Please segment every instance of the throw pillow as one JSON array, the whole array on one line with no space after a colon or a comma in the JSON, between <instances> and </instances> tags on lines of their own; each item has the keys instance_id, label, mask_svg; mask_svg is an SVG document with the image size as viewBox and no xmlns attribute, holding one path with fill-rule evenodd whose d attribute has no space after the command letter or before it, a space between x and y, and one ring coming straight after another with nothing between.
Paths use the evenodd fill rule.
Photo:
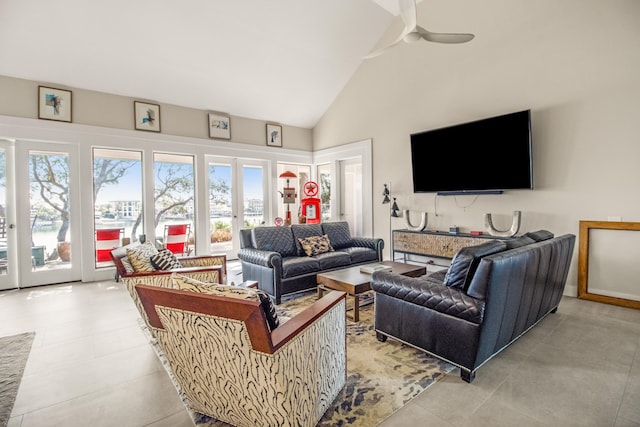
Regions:
<instances>
[{"instance_id":1,"label":"throw pillow","mask_svg":"<svg viewBox=\"0 0 640 427\"><path fill-rule=\"evenodd\" d=\"M327 234L325 234L321 236L313 236L303 239L298 239L303 249L307 256L313 256L324 253L335 251L331 245Z\"/></svg>"},{"instance_id":2,"label":"throw pillow","mask_svg":"<svg viewBox=\"0 0 640 427\"><path fill-rule=\"evenodd\" d=\"M157 270L170 270L176 268L181 268L182 265L172 252L165 248L160 250L154 255L150 257L150 261L153 267Z\"/></svg>"},{"instance_id":3,"label":"throw pillow","mask_svg":"<svg viewBox=\"0 0 640 427\"><path fill-rule=\"evenodd\" d=\"M146 242L133 248L128 248L126 251L127 257L136 272L147 272L154 271L154 267L151 263L150 258L158 252L156 248L150 242Z\"/></svg>"},{"instance_id":4,"label":"throw pillow","mask_svg":"<svg viewBox=\"0 0 640 427\"><path fill-rule=\"evenodd\" d=\"M133 273L136 271L135 270L130 262L126 256L125 256L120 259L120 260L122 264L125 269L126 273Z\"/></svg>"},{"instance_id":5,"label":"throw pillow","mask_svg":"<svg viewBox=\"0 0 640 427\"><path fill-rule=\"evenodd\" d=\"M219 296L249 300L254 301L260 301L270 330L272 330L279 326L280 322L273 304L269 296L263 291L250 288L219 284L208 283L196 280L180 274L174 273L171 276L174 289Z\"/></svg>"}]
</instances>

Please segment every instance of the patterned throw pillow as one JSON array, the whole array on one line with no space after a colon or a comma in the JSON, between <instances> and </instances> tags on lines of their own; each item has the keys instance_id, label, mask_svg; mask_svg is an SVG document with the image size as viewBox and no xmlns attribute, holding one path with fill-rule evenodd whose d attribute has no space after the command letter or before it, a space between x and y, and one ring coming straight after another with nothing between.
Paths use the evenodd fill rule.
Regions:
<instances>
[{"instance_id":1,"label":"patterned throw pillow","mask_svg":"<svg viewBox=\"0 0 640 427\"><path fill-rule=\"evenodd\" d=\"M314 236L303 239L298 239L301 245L307 256L313 256L324 253L335 251L331 245L327 234L325 234L321 236Z\"/></svg>"},{"instance_id":2,"label":"patterned throw pillow","mask_svg":"<svg viewBox=\"0 0 640 427\"><path fill-rule=\"evenodd\" d=\"M167 249L160 249L156 254L150 257L150 261L153 267L157 270L170 270L176 268L181 268L182 265L172 252Z\"/></svg>"},{"instance_id":3,"label":"patterned throw pillow","mask_svg":"<svg viewBox=\"0 0 640 427\"><path fill-rule=\"evenodd\" d=\"M151 263L150 258L158 252L156 248L150 242L146 242L133 248L126 250L127 258L132 265L135 272L147 272L154 271L154 267Z\"/></svg>"},{"instance_id":4,"label":"patterned throw pillow","mask_svg":"<svg viewBox=\"0 0 640 427\"><path fill-rule=\"evenodd\" d=\"M225 297L243 299L253 301L260 301L266 317L269 328L272 330L279 326L280 322L273 304L268 295L263 291L255 289L219 284L208 283L196 280L180 274L174 273L171 276L174 289Z\"/></svg>"},{"instance_id":5,"label":"patterned throw pillow","mask_svg":"<svg viewBox=\"0 0 640 427\"><path fill-rule=\"evenodd\" d=\"M135 270L130 262L126 256L125 256L120 259L120 260L122 264L125 269L126 273L133 273L136 271Z\"/></svg>"}]
</instances>

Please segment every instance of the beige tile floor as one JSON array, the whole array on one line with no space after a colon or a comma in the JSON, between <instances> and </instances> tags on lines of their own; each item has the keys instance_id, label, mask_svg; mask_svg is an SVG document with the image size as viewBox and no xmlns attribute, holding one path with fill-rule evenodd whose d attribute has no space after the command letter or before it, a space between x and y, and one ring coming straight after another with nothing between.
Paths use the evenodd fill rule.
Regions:
<instances>
[{"instance_id":1,"label":"beige tile floor","mask_svg":"<svg viewBox=\"0 0 640 427\"><path fill-rule=\"evenodd\" d=\"M565 296L557 313L550 316L521 339L479 370L476 380L472 384L462 383L456 371L430 388L384 422L384 426L640 426L640 311L584 301ZM36 330L36 336L16 401L9 426L188 426L192 424L172 384L138 325L136 309L120 283L106 282L64 284L12 291L0 291L0 336Z\"/></svg>"}]
</instances>

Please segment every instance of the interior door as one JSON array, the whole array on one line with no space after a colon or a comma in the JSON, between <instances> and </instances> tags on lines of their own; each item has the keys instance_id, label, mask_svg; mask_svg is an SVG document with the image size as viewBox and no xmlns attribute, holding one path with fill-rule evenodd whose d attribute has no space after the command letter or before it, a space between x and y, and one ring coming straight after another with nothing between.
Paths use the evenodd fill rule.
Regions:
<instances>
[{"instance_id":1,"label":"interior door","mask_svg":"<svg viewBox=\"0 0 640 427\"><path fill-rule=\"evenodd\" d=\"M29 197L16 197L17 217L17 239L18 265L20 287L24 287L81 280L81 261L82 251L80 235L79 186L78 154L76 148L63 144L54 144L18 141L16 145L16 194L27 195Z\"/></svg>"},{"instance_id":2,"label":"interior door","mask_svg":"<svg viewBox=\"0 0 640 427\"><path fill-rule=\"evenodd\" d=\"M341 220L346 221L350 224L351 233L355 236L363 236L362 209L363 204L362 193L362 162L358 159L340 160L340 216Z\"/></svg>"}]
</instances>

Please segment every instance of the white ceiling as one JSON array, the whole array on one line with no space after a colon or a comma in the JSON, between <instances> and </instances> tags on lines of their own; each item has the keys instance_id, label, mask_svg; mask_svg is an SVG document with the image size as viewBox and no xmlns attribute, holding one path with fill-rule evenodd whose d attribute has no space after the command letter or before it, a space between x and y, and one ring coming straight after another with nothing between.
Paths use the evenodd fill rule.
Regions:
<instances>
[{"instance_id":1,"label":"white ceiling","mask_svg":"<svg viewBox=\"0 0 640 427\"><path fill-rule=\"evenodd\" d=\"M313 127L346 84L367 54L390 26L397 10L397 0L159 0L148 2L133 0L88 1L84 0L0 0L0 75L23 78L54 85L99 91L146 100L226 113L233 115L309 128Z\"/></svg>"}]
</instances>

